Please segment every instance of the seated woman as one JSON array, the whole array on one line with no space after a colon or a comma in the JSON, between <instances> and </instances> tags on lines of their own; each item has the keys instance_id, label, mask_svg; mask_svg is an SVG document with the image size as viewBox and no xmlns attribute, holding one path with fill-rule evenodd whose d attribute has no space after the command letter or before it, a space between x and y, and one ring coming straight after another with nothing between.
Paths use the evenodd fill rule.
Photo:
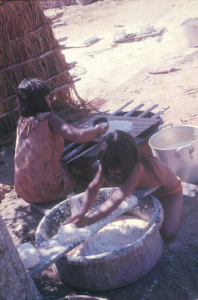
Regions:
<instances>
[{"instance_id":1,"label":"seated woman","mask_svg":"<svg viewBox=\"0 0 198 300\"><path fill-rule=\"evenodd\" d=\"M64 139L78 143L85 143L90 141L96 137L105 133L109 129L98 125L91 129L77 129L65 122L56 115L52 113L50 108L51 104L49 97L50 92L47 86L40 79L24 79L20 84L17 91L19 110L21 116L18 122L16 143L15 150L15 161L14 188L18 195L26 201L31 203L43 203L56 201L66 199L68 194L72 192L76 187L76 181L68 169L65 163L61 162L64 148Z\"/></svg>"}]
</instances>

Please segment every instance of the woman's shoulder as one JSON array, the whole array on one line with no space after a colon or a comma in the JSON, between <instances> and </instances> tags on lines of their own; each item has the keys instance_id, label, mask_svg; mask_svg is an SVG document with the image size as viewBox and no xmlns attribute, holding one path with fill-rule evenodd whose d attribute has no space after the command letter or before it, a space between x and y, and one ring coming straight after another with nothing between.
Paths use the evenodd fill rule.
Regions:
<instances>
[{"instance_id":1,"label":"woman's shoulder","mask_svg":"<svg viewBox=\"0 0 198 300\"><path fill-rule=\"evenodd\" d=\"M143 154L142 158L142 162L145 168L145 173L150 175L154 175L154 176L158 181L163 182L164 182L165 176L166 178L165 173L167 172L167 168L165 164L163 163L157 158L151 155Z\"/></svg>"},{"instance_id":2,"label":"woman's shoulder","mask_svg":"<svg viewBox=\"0 0 198 300\"><path fill-rule=\"evenodd\" d=\"M156 167L156 171L161 180L164 185L170 184L171 182L178 181L176 176L174 172L163 162L157 159L156 159L154 164Z\"/></svg>"},{"instance_id":3,"label":"woman's shoulder","mask_svg":"<svg viewBox=\"0 0 198 300\"><path fill-rule=\"evenodd\" d=\"M43 113L37 113L36 117L38 121L42 121L48 119L49 117L52 113L50 112L45 112Z\"/></svg>"},{"instance_id":4,"label":"woman's shoulder","mask_svg":"<svg viewBox=\"0 0 198 300\"><path fill-rule=\"evenodd\" d=\"M129 179L130 178L134 180L134 177L136 181L140 180L144 177L146 170L144 164L141 162L137 162L131 171L129 175Z\"/></svg>"}]
</instances>

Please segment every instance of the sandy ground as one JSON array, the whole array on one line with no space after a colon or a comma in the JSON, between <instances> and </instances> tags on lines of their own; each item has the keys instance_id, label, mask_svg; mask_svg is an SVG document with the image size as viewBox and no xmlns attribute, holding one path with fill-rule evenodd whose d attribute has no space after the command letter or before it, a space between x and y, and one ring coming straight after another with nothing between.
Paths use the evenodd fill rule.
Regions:
<instances>
[{"instance_id":1,"label":"sandy ground","mask_svg":"<svg viewBox=\"0 0 198 300\"><path fill-rule=\"evenodd\" d=\"M170 121L176 124L182 124L186 122L190 124L197 124L196 107L196 94L189 95L188 90L197 87L197 48L187 48L187 41L181 25L186 19L195 17L198 4L195 0L187 1L149 1L142 0L138 1L99 1L87 6L75 6L63 8L64 14L61 20L65 25L54 27L55 36L58 38L67 36L68 38L65 42L65 46L80 45L83 40L90 36L97 36L101 41L86 48L69 48L63 51L68 62L77 61L80 72L87 71L80 76L82 80L76 83L77 90L84 99L91 99L97 97L104 98L107 102L103 109L113 110L129 100L135 100L129 108L132 108L140 103L144 103L146 109L154 103L159 104L159 109L170 104L170 108L165 114L164 121ZM141 28L148 24L153 25L155 29L165 27L167 31L160 37L149 38L138 42L129 42L112 47L112 37L115 30L125 28L127 34L141 32ZM171 67L182 69L173 73L154 75L149 74L149 70L166 70ZM46 16L54 15L54 10L46 10ZM156 107L155 111L160 110Z\"/></svg>"},{"instance_id":2,"label":"sandy ground","mask_svg":"<svg viewBox=\"0 0 198 300\"><path fill-rule=\"evenodd\" d=\"M164 0L160 1L154 0L147 1L143 0L136 1L128 0L102 0L86 6L79 5L46 10L46 16L51 17L63 11L63 16L53 23L54 33L57 39L67 37L66 41L62 43L68 47L63 51L67 62L77 61L75 69L77 76L82 79L76 83L76 88L82 98L90 100L99 97L104 99L105 103L100 110L112 112L131 99L135 101L128 107L128 111L140 103L144 103L144 110L156 103L160 106L153 111L156 112L166 106L170 106L163 116L164 122L171 122L175 125L198 125L197 98L196 90L190 91L197 88L198 49L194 48L188 48L181 24L188 18L197 16L198 2L194 0ZM197 251L198 237L196 229L197 223L197 214L196 209L189 217L183 218L178 236L172 243L164 243L164 251L161 259L157 266L146 276L134 283L114 291L95 293L88 293L64 286L50 268L37 278L35 282L44 299L57 299L72 293L99 296L108 299L141 300L156 299L163 300L172 299L181 300L185 299L194 300L198 299L198 291L197 287L198 269ZM30 241L34 244L34 233L42 217L39 212L19 198L7 187L7 195L0 204L0 212L7 226L16 247L22 242ZM165 27L166 29L162 36L144 39L138 42L122 43L113 48L112 37L114 30L125 28L127 34L134 33L140 33L141 27L148 24L153 25L155 29ZM13 162L14 152L14 144L10 144L0 148L0 183L11 186L13 185L14 166ZM99 41L91 46L75 48L81 44L82 40L90 36L97 36ZM152 75L149 71L164 71L172 67L179 69L178 71L165 74ZM198 201L195 196L192 201Z\"/></svg>"}]
</instances>

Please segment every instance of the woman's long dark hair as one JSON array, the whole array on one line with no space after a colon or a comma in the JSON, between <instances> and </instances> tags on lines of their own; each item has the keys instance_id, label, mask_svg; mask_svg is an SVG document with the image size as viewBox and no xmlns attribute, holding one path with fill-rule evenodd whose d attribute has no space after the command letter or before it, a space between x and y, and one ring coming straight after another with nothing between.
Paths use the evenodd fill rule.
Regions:
<instances>
[{"instance_id":1,"label":"woman's long dark hair","mask_svg":"<svg viewBox=\"0 0 198 300\"><path fill-rule=\"evenodd\" d=\"M133 169L137 162L141 162L145 167L151 167L152 170L153 167L146 156L147 155L140 152L137 144L132 136L124 131L117 130L110 133L103 137L102 141L99 145L97 157L100 161L102 167L102 171L104 176L110 184L114 184L123 183L128 176L132 169Z\"/></svg>"},{"instance_id":2,"label":"woman's long dark hair","mask_svg":"<svg viewBox=\"0 0 198 300\"><path fill-rule=\"evenodd\" d=\"M22 117L28 117L33 116L35 117L37 113L47 112L51 111L51 110L45 99L46 96L49 95L50 91L49 89L44 82L39 79L35 78L37 79L24 79L20 84L17 91L18 103L19 107L19 111Z\"/></svg>"}]
</instances>

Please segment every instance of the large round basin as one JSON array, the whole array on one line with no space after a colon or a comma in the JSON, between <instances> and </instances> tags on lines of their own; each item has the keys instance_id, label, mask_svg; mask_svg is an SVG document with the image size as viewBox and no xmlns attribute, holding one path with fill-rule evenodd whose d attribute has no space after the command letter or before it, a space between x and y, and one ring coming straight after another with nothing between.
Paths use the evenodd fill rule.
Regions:
<instances>
[{"instance_id":1,"label":"large round basin","mask_svg":"<svg viewBox=\"0 0 198 300\"><path fill-rule=\"evenodd\" d=\"M88 256L65 256L56 262L55 267L57 273L61 281L65 284L79 289L93 291L103 291L118 288L126 285L140 278L149 272L156 264L159 260L163 249L163 242L159 230L163 221L163 210L161 205L157 199L151 195L141 199L138 198L138 192L134 192L138 199L138 204L132 209L125 214L137 217L150 223L150 226L146 233L135 242L112 252ZM70 201L76 201L80 204L84 194L80 194L64 201L53 208L41 221L36 232L36 239L37 245L49 239L57 233L60 226L66 223L67 218L71 216ZM113 192L114 188L104 188L100 190L97 198L92 207L93 208L105 201L109 196Z\"/></svg>"}]
</instances>

